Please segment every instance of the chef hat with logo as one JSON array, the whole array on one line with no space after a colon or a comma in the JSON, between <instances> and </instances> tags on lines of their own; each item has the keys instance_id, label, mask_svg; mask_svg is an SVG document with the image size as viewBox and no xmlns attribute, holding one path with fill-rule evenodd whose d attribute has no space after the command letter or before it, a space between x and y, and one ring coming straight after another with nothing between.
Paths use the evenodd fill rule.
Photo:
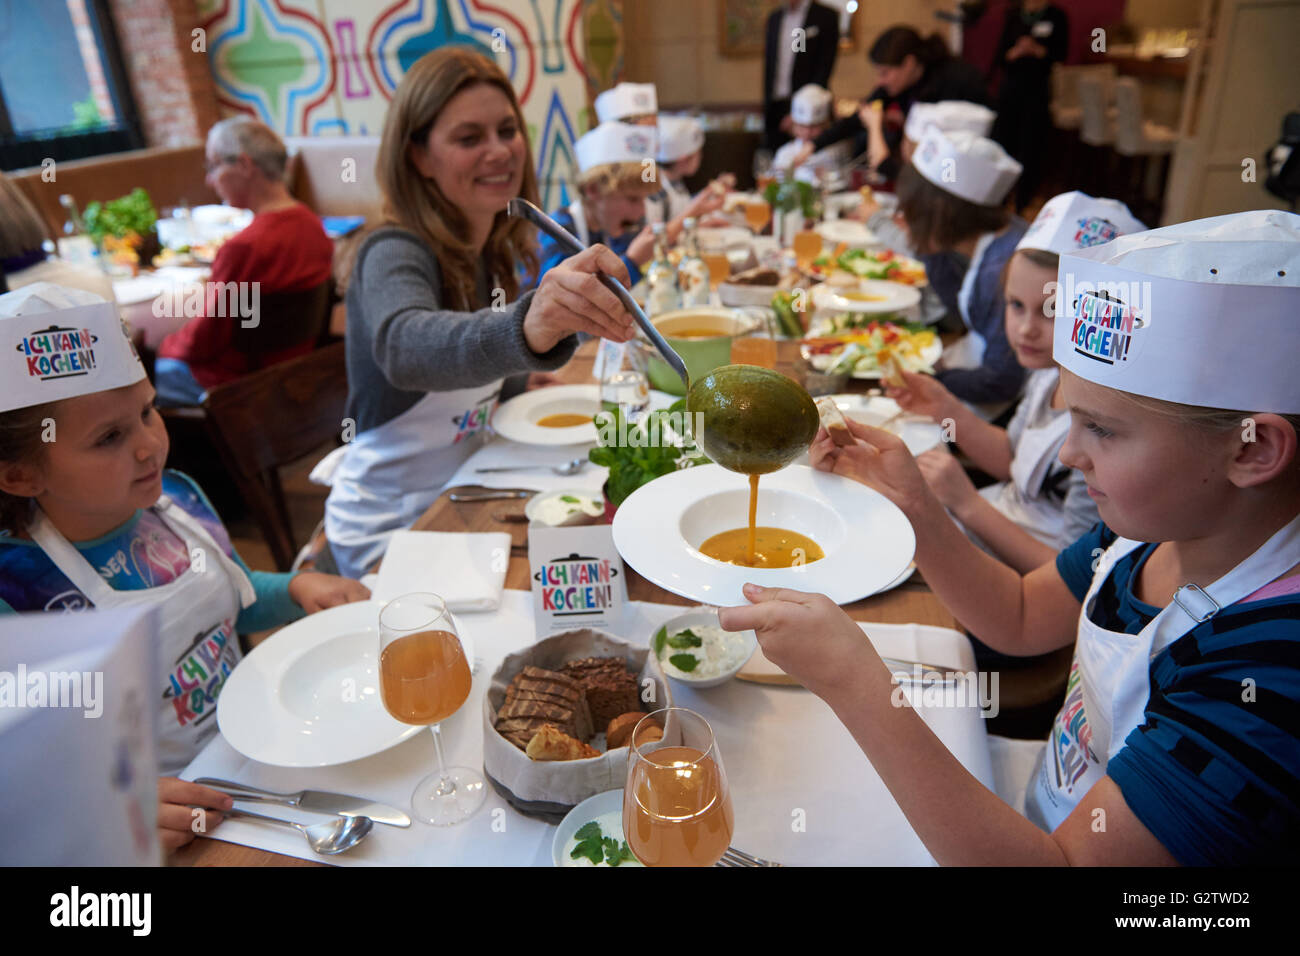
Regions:
<instances>
[{"instance_id":1,"label":"chef hat with logo","mask_svg":"<svg viewBox=\"0 0 1300 956\"><path fill-rule=\"evenodd\" d=\"M1300 413L1300 379L1294 366L1300 340L1300 215L1266 209L1192 221L1119 237L1105 244L1062 254L1059 268L1053 357L1060 366L1093 383L1139 395L1194 406L1287 414Z\"/></svg>"},{"instance_id":2,"label":"chef hat with logo","mask_svg":"<svg viewBox=\"0 0 1300 956\"><path fill-rule=\"evenodd\" d=\"M1018 244L1017 249L1035 249L1062 254L1108 242L1120 236L1145 231L1147 227L1134 217L1126 205L1116 200L1092 197L1077 190L1055 196L1045 204Z\"/></svg>"},{"instance_id":3,"label":"chef hat with logo","mask_svg":"<svg viewBox=\"0 0 1300 956\"><path fill-rule=\"evenodd\" d=\"M989 206L1000 205L1018 178L1023 167L1006 153L996 142L963 130L946 132L931 124L925 130L910 161L923 177L946 192L978 205Z\"/></svg>"},{"instance_id":4,"label":"chef hat with logo","mask_svg":"<svg viewBox=\"0 0 1300 956\"><path fill-rule=\"evenodd\" d=\"M989 137L997 114L993 110L975 103L956 100L948 100L935 103L915 103L908 112L903 134L915 144L920 141L927 126L934 125L946 132L965 130L977 136Z\"/></svg>"},{"instance_id":5,"label":"chef hat with logo","mask_svg":"<svg viewBox=\"0 0 1300 956\"><path fill-rule=\"evenodd\" d=\"M599 123L605 123L658 112L656 89L655 84L643 84L623 82L597 96L594 103Z\"/></svg>"},{"instance_id":6,"label":"chef hat with logo","mask_svg":"<svg viewBox=\"0 0 1300 956\"><path fill-rule=\"evenodd\" d=\"M688 157L703 148L705 136L704 126L698 118L688 116L660 115L658 121L658 146L656 158L658 162L669 163Z\"/></svg>"},{"instance_id":7,"label":"chef hat with logo","mask_svg":"<svg viewBox=\"0 0 1300 956\"><path fill-rule=\"evenodd\" d=\"M0 296L0 413L45 403L132 385L147 376L114 305L89 292L39 281Z\"/></svg>"},{"instance_id":8,"label":"chef hat with logo","mask_svg":"<svg viewBox=\"0 0 1300 956\"><path fill-rule=\"evenodd\" d=\"M791 117L794 123L802 125L818 125L829 121L831 106L833 98L831 92L816 84L807 84L799 89L791 98Z\"/></svg>"},{"instance_id":9,"label":"chef hat with logo","mask_svg":"<svg viewBox=\"0 0 1300 956\"><path fill-rule=\"evenodd\" d=\"M656 157L658 137L653 127L616 122L602 123L579 138L575 147L581 173L585 173L597 166L608 164L630 162L639 162Z\"/></svg>"}]
</instances>

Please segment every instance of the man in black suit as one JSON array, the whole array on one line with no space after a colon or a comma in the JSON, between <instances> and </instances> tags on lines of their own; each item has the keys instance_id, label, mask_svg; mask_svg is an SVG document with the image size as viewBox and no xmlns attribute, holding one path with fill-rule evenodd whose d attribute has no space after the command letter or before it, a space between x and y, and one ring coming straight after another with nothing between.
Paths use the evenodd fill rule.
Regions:
<instances>
[{"instance_id":1,"label":"man in black suit","mask_svg":"<svg viewBox=\"0 0 1300 956\"><path fill-rule=\"evenodd\" d=\"M763 98L765 121L765 147L774 151L791 137L781 124L789 114L791 95L806 84L816 84L828 90L838 48L839 32L839 15L835 10L811 0L783 0L767 19L766 32Z\"/></svg>"}]
</instances>

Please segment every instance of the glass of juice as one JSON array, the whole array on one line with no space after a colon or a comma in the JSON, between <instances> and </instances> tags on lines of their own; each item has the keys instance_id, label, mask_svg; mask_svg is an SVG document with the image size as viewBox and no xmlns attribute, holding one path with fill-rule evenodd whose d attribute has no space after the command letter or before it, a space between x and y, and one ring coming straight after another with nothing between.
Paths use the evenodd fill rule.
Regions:
<instances>
[{"instance_id":1,"label":"glass of juice","mask_svg":"<svg viewBox=\"0 0 1300 956\"><path fill-rule=\"evenodd\" d=\"M730 356L731 364L760 366L769 369L776 369L778 354L778 349L773 330L773 316L770 308L749 308L744 311L752 319L752 327L740 333L732 340Z\"/></svg>"},{"instance_id":2,"label":"glass of juice","mask_svg":"<svg viewBox=\"0 0 1300 956\"><path fill-rule=\"evenodd\" d=\"M822 237L816 231L807 229L798 231L794 236L792 246L798 267L805 270L821 253L823 246Z\"/></svg>"},{"instance_id":3,"label":"glass of juice","mask_svg":"<svg viewBox=\"0 0 1300 956\"><path fill-rule=\"evenodd\" d=\"M710 274L711 287L715 289L730 277L731 265L725 251L701 252L701 257L706 264Z\"/></svg>"},{"instance_id":4,"label":"glass of juice","mask_svg":"<svg viewBox=\"0 0 1300 956\"><path fill-rule=\"evenodd\" d=\"M760 234L767 225L771 217L771 207L765 200L748 201L745 205L745 217L746 223L756 236Z\"/></svg>"},{"instance_id":5,"label":"glass of juice","mask_svg":"<svg viewBox=\"0 0 1300 956\"><path fill-rule=\"evenodd\" d=\"M673 707L659 710L642 718L633 732L624 797L623 824L625 839L638 860L647 866L711 866L718 862L730 844L734 829L734 816L723 762L711 727L703 717L689 709ZM651 723L663 728L662 739L648 740Z\"/></svg>"},{"instance_id":6,"label":"glass of juice","mask_svg":"<svg viewBox=\"0 0 1300 956\"><path fill-rule=\"evenodd\" d=\"M457 711L468 698L472 683L470 669L455 624L441 597L430 593L410 593L394 599L385 605L379 614L379 680L382 703L391 716L404 723L432 727L439 769L422 780L412 794L412 814L426 824L444 826L461 823L480 809L486 797L485 779L476 771L465 767L447 767L444 759L439 724Z\"/></svg>"}]
</instances>

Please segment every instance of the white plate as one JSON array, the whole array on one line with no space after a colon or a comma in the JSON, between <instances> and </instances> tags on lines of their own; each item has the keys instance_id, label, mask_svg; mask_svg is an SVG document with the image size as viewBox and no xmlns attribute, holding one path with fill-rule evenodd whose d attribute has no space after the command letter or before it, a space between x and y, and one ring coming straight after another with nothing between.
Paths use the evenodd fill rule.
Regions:
<instances>
[{"instance_id":1,"label":"white plate","mask_svg":"<svg viewBox=\"0 0 1300 956\"><path fill-rule=\"evenodd\" d=\"M826 243L833 247L841 243L849 248L872 249L880 247L882 244L878 237L863 223L852 220L834 220L817 225L816 231Z\"/></svg>"},{"instance_id":2,"label":"white plate","mask_svg":"<svg viewBox=\"0 0 1300 956\"><path fill-rule=\"evenodd\" d=\"M836 353L811 354L807 346L803 345L800 352L808 363L817 371L824 371L831 367ZM943 354L943 345L937 334L932 344L922 349L920 353L920 358L933 368ZM855 371L851 374L852 378L862 380L878 380L880 376L879 370Z\"/></svg>"},{"instance_id":3,"label":"white plate","mask_svg":"<svg viewBox=\"0 0 1300 956\"><path fill-rule=\"evenodd\" d=\"M752 233L747 229L731 226L721 227L701 227L697 229L697 240L701 252L724 252L735 247L749 248L752 238Z\"/></svg>"},{"instance_id":4,"label":"white plate","mask_svg":"<svg viewBox=\"0 0 1300 956\"><path fill-rule=\"evenodd\" d=\"M524 444L548 446L559 446L597 442L597 429L593 423L563 428L544 427L535 423L548 415L570 413L597 415L600 410L600 389L598 385L559 385L529 390L509 400L498 408L492 422L493 429L504 438Z\"/></svg>"},{"instance_id":5,"label":"white plate","mask_svg":"<svg viewBox=\"0 0 1300 956\"><path fill-rule=\"evenodd\" d=\"M877 301L862 301L844 297L839 289L824 283L814 287L812 296L814 307L828 311L867 314L898 312L914 307L920 303L922 293L916 287L886 280L861 279L855 292L877 297Z\"/></svg>"},{"instance_id":6,"label":"white plate","mask_svg":"<svg viewBox=\"0 0 1300 956\"><path fill-rule=\"evenodd\" d=\"M318 767L344 763L378 753L426 729L398 722L385 711L378 690L378 618L383 603L366 600L313 613L283 628L259 645L235 667L219 695L217 718L221 733L240 754L264 764L291 767ZM460 635L467 660L474 661L473 641Z\"/></svg>"},{"instance_id":7,"label":"white plate","mask_svg":"<svg viewBox=\"0 0 1300 956\"><path fill-rule=\"evenodd\" d=\"M680 470L643 485L623 502L614 516L613 531L615 546L625 561L655 585L703 604L730 606L747 604L741 588L745 582L826 594L841 605L877 592L898 577L914 557L915 536L904 514L883 496L850 479L794 465L760 478L757 524L780 527L806 534L822 548L826 557L799 567L783 569L756 569L723 563L700 553L696 547L712 535L746 525L749 495L747 478L713 464Z\"/></svg>"},{"instance_id":8,"label":"white plate","mask_svg":"<svg viewBox=\"0 0 1300 956\"><path fill-rule=\"evenodd\" d=\"M914 457L941 443L942 427L926 418L904 414L896 419L901 410L897 402L887 397L856 394L837 394L832 397L840 411L846 416L858 422L875 426L892 419L887 429L901 436Z\"/></svg>"},{"instance_id":9,"label":"white plate","mask_svg":"<svg viewBox=\"0 0 1300 956\"><path fill-rule=\"evenodd\" d=\"M562 820L558 826L553 839L553 862L556 867L573 867L577 865L567 856L568 844L581 827L601 816L616 812L621 816L624 794L622 789L601 792L583 801L573 808ZM642 863L634 860L619 866L641 867ZM620 842L626 842L621 833L619 837Z\"/></svg>"}]
</instances>

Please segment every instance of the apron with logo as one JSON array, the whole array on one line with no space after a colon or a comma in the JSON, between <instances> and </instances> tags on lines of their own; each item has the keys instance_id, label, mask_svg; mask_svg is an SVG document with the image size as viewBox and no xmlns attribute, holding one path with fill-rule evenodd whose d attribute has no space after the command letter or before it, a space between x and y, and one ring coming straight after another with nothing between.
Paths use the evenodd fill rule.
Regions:
<instances>
[{"instance_id":1,"label":"apron with logo","mask_svg":"<svg viewBox=\"0 0 1300 956\"><path fill-rule=\"evenodd\" d=\"M1119 561L1145 544L1119 537L1102 556L1081 610L1078 637L1064 701L1026 795L1026 817L1048 832L1056 830L1091 787L1105 775L1108 762L1122 748L1128 735L1141 724L1150 694L1149 671L1151 659L1199 624L1293 568L1300 556L1300 519L1298 515L1243 562L1204 590L1188 584L1136 635L1111 631L1092 623L1091 612L1101 587Z\"/></svg>"},{"instance_id":2,"label":"apron with logo","mask_svg":"<svg viewBox=\"0 0 1300 956\"><path fill-rule=\"evenodd\" d=\"M452 391L427 393L410 408L389 421L361 433L313 470L313 480L326 479L332 488L326 505L325 531L342 575L359 578L382 556L392 531L407 528L435 501L446 483L480 443L475 438L483 433L492 416L504 379L486 384ZM323 475L333 463L332 474Z\"/></svg>"},{"instance_id":3,"label":"apron with logo","mask_svg":"<svg viewBox=\"0 0 1300 956\"><path fill-rule=\"evenodd\" d=\"M978 239L958 293L958 306L961 317L968 330L967 335L944 349L943 362L945 368L977 368L982 365L986 344L984 337L973 328L970 317L970 301L982 261L989 247L998 233L984 233Z\"/></svg>"},{"instance_id":4,"label":"apron with logo","mask_svg":"<svg viewBox=\"0 0 1300 956\"><path fill-rule=\"evenodd\" d=\"M166 526L183 540L194 566L166 585L138 590L114 590L39 510L29 534L60 571L99 609L140 605L157 606L160 638L163 713L159 722L159 769L165 776L180 772L217 731L217 695L241 656L235 624L239 611L257 600L250 579L195 519L163 495L154 507Z\"/></svg>"}]
</instances>

